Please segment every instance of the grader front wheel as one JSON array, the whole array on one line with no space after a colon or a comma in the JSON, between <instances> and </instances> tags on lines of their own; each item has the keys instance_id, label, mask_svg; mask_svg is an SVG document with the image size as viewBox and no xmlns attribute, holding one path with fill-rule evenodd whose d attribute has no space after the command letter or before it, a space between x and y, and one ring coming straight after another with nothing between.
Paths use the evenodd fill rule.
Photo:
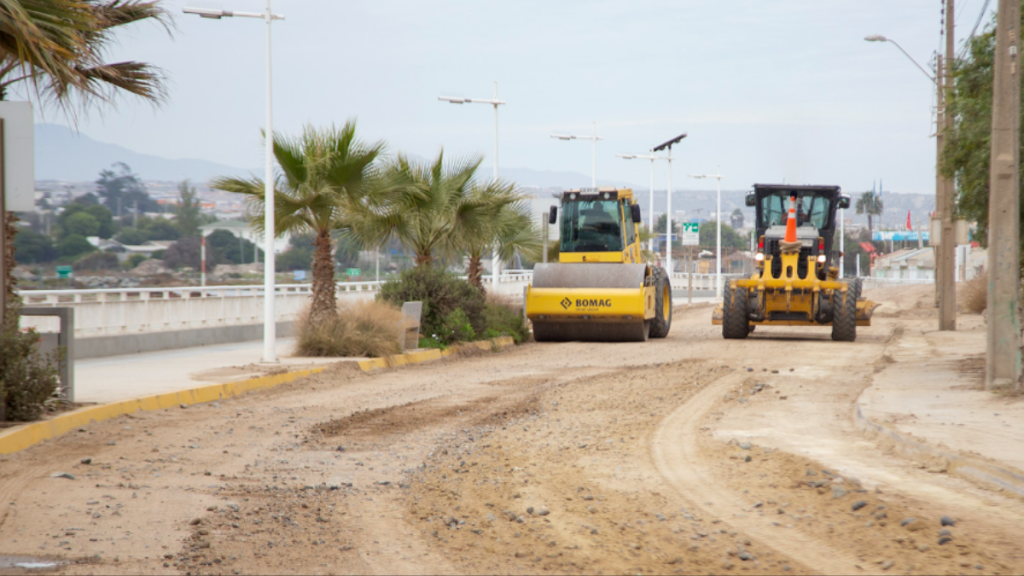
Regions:
<instances>
[{"instance_id":1,"label":"grader front wheel","mask_svg":"<svg viewBox=\"0 0 1024 576\"><path fill-rule=\"evenodd\" d=\"M837 341L853 342L856 338L856 303L861 290L860 279L850 281L846 292L833 292L833 305L832 340Z\"/></svg>"},{"instance_id":2,"label":"grader front wheel","mask_svg":"<svg viewBox=\"0 0 1024 576\"><path fill-rule=\"evenodd\" d=\"M746 338L750 331L747 307L748 300L746 288L733 288L731 281L725 285L723 295L723 310L722 329L723 337L727 339L741 339Z\"/></svg>"}]
</instances>

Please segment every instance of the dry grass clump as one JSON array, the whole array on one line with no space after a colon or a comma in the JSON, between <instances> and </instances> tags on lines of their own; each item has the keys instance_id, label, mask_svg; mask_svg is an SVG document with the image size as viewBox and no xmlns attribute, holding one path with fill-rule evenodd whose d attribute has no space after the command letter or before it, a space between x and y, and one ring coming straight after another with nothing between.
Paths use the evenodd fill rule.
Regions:
<instances>
[{"instance_id":1,"label":"dry grass clump","mask_svg":"<svg viewBox=\"0 0 1024 576\"><path fill-rule=\"evenodd\" d=\"M964 310L968 312L980 314L987 308L987 270L965 283L963 288L961 301Z\"/></svg>"},{"instance_id":2,"label":"dry grass clump","mask_svg":"<svg viewBox=\"0 0 1024 576\"><path fill-rule=\"evenodd\" d=\"M309 320L309 310L304 311L296 323L296 354L300 356L317 357L382 357L400 352L399 337L401 311L390 304L373 300L367 300L339 306L337 317L313 325Z\"/></svg>"}]
</instances>

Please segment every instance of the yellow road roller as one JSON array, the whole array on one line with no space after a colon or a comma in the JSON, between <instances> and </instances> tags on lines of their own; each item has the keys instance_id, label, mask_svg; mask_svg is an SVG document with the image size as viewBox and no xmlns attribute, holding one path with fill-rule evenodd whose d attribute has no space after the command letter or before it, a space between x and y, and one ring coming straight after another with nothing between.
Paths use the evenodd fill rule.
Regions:
<instances>
[{"instance_id":1,"label":"yellow road roller","mask_svg":"<svg viewBox=\"0 0 1024 576\"><path fill-rule=\"evenodd\" d=\"M535 341L600 341L607 342L640 341L667 336L671 327L672 305L671 285L665 269L644 262L639 238L640 206L634 201L632 189L592 188L565 191L561 197L560 254L558 263L540 263L535 266L533 280L526 293L526 314L532 324ZM550 225L558 224L559 208L552 205L549 216Z\"/></svg>"},{"instance_id":2,"label":"yellow road roller","mask_svg":"<svg viewBox=\"0 0 1024 576\"><path fill-rule=\"evenodd\" d=\"M861 297L861 279L839 280L833 243L837 208L849 208L850 200L838 186L806 186L757 184L746 198L746 205L756 209L757 250L754 255L757 268L751 278L729 281L724 288L723 302L713 313L712 324L721 325L723 337L729 339L743 339L758 326L831 326L831 338L836 341L855 341L857 326L870 326L872 313L878 305Z\"/></svg>"}]
</instances>

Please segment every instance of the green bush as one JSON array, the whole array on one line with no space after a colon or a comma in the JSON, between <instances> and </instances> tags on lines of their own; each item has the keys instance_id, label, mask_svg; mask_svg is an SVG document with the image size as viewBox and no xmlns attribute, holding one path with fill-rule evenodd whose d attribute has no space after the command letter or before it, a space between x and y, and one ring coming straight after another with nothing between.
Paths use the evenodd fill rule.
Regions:
<instances>
[{"instance_id":1,"label":"green bush","mask_svg":"<svg viewBox=\"0 0 1024 576\"><path fill-rule=\"evenodd\" d=\"M141 254L131 254L125 262L126 269L130 270L135 268L142 262L148 259L147 255Z\"/></svg>"},{"instance_id":2,"label":"green bush","mask_svg":"<svg viewBox=\"0 0 1024 576\"><path fill-rule=\"evenodd\" d=\"M468 342L476 339L476 333L472 326L466 313L460 308L457 308L445 316L442 322L442 332L437 334L437 339L447 344L458 342Z\"/></svg>"},{"instance_id":3,"label":"green bush","mask_svg":"<svg viewBox=\"0 0 1024 576\"><path fill-rule=\"evenodd\" d=\"M0 332L0 348L3 352L0 356L0 400L6 408L5 419L11 421L28 421L38 419L43 412L45 403L50 400L58 386L58 362L62 359L63 350L59 350L45 356L39 354L37 347L40 336L35 330L19 330L19 316L20 306L16 303L8 306Z\"/></svg>"},{"instance_id":4,"label":"green bush","mask_svg":"<svg viewBox=\"0 0 1024 576\"><path fill-rule=\"evenodd\" d=\"M401 308L403 302L422 301L424 306L421 322L421 334L443 343L448 339L443 335L451 332L445 326L445 319L459 308L465 316L473 334L483 334L486 328L483 312L486 302L483 294L466 281L440 268L420 266L401 272L398 277L388 281L382 285L377 298Z\"/></svg>"},{"instance_id":5,"label":"green bush","mask_svg":"<svg viewBox=\"0 0 1024 576\"><path fill-rule=\"evenodd\" d=\"M489 295L484 312L484 317L487 328L484 333L485 338L491 339L501 336L510 336L518 344L524 342L529 336L529 330L524 319L521 306L514 303L510 298L493 295Z\"/></svg>"},{"instance_id":6,"label":"green bush","mask_svg":"<svg viewBox=\"0 0 1024 576\"><path fill-rule=\"evenodd\" d=\"M65 257L75 257L85 253L97 250L84 236L72 234L64 237L58 242L57 247L60 256Z\"/></svg>"}]
</instances>

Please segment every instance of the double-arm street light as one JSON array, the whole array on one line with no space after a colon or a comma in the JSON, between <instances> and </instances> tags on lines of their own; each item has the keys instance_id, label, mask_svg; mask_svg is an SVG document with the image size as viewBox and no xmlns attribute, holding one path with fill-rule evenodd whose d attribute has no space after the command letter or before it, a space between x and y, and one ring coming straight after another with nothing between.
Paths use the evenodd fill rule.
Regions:
<instances>
[{"instance_id":1,"label":"double-arm street light","mask_svg":"<svg viewBox=\"0 0 1024 576\"><path fill-rule=\"evenodd\" d=\"M491 99L478 99L458 97L443 96L439 96L438 100L448 102L454 104L479 103L492 105L494 110L494 142L493 165L493 179L496 184L498 179L498 107L507 103L498 99L498 82L494 80L494 97ZM501 262L498 253L498 247L495 245L492 260L492 279L494 284L497 285Z\"/></svg>"},{"instance_id":2,"label":"double-arm street light","mask_svg":"<svg viewBox=\"0 0 1024 576\"><path fill-rule=\"evenodd\" d=\"M594 121L594 134L589 136L579 135L551 134L551 137L561 140L573 140L577 139L582 140L592 140L592 178L591 187L596 189L596 142L603 139L597 136L596 127L596 121Z\"/></svg>"},{"instance_id":3,"label":"double-arm street light","mask_svg":"<svg viewBox=\"0 0 1024 576\"><path fill-rule=\"evenodd\" d=\"M236 12L221 10L185 7L182 12L210 19L219 19L227 17L260 18L266 21L266 99L265 154L265 187L264 210L265 214L264 237L264 347L262 361L266 363L277 363L275 346L276 341L275 288L275 262L274 243L275 237L274 208L273 149L271 47L271 25L273 20L284 20L285 16L272 13L270 0L266 0L266 8L264 12Z\"/></svg>"},{"instance_id":4,"label":"double-arm street light","mask_svg":"<svg viewBox=\"0 0 1024 576\"><path fill-rule=\"evenodd\" d=\"M716 168L716 174L712 175L707 174L697 175L691 174L690 176L697 179L712 178L717 178L717 188L716 223L717 227L716 234L716 298L721 298L722 296L721 250L721 221L722 217L721 210L721 180L723 176L720 173L720 166Z\"/></svg>"},{"instance_id":5,"label":"double-arm street light","mask_svg":"<svg viewBox=\"0 0 1024 576\"><path fill-rule=\"evenodd\" d=\"M687 132L652 148L652 152L667 150L668 173L667 194L666 225L666 264L665 268L670 278L674 270L672 266L671 254L672 242L672 215L671 211L672 181L672 146L678 143L687 136Z\"/></svg>"},{"instance_id":6,"label":"double-arm street light","mask_svg":"<svg viewBox=\"0 0 1024 576\"><path fill-rule=\"evenodd\" d=\"M650 224L651 237L648 243L648 250L653 252L654 234L654 212L653 207L654 185L654 164L656 160L665 160L668 158L663 156L634 154L622 154L620 153L615 155L628 160L635 159L647 159L651 160L650 180L650 192L648 217Z\"/></svg>"}]
</instances>

